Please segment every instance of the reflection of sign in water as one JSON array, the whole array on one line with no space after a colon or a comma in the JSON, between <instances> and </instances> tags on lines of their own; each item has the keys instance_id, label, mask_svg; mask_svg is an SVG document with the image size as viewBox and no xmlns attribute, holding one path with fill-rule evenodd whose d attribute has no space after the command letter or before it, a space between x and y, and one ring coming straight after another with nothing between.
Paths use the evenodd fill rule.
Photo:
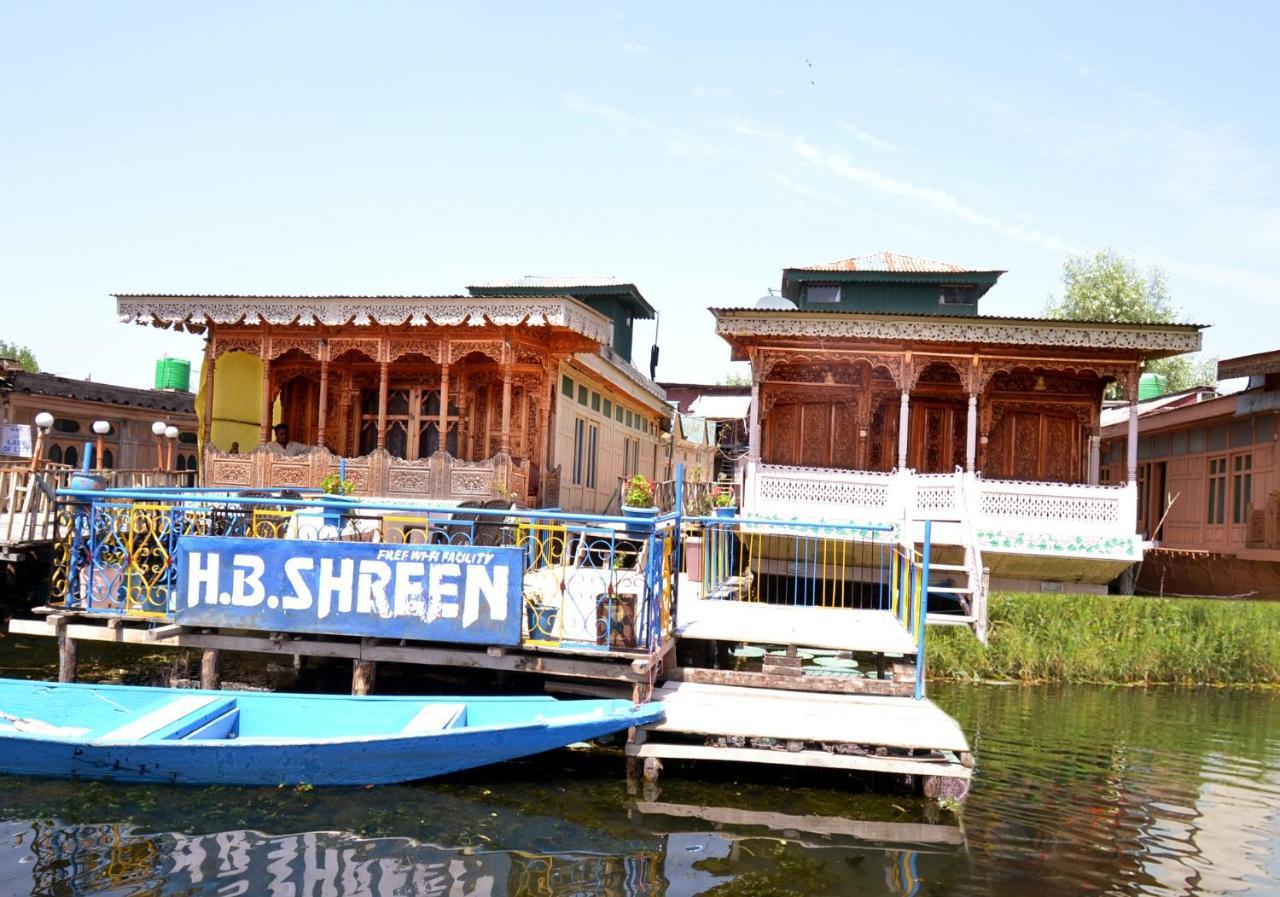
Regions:
<instances>
[{"instance_id":1,"label":"reflection of sign in water","mask_svg":"<svg viewBox=\"0 0 1280 897\"><path fill-rule=\"evenodd\" d=\"M377 636L438 641L512 645L519 644L522 554L516 547L415 546L326 541L274 540L184 536L179 539L173 608L178 623L276 631Z\"/></svg>"},{"instance_id":2,"label":"reflection of sign in water","mask_svg":"<svg viewBox=\"0 0 1280 897\"><path fill-rule=\"evenodd\" d=\"M25 457L31 457L33 449L30 424L5 424L0 427L0 453Z\"/></svg>"}]
</instances>

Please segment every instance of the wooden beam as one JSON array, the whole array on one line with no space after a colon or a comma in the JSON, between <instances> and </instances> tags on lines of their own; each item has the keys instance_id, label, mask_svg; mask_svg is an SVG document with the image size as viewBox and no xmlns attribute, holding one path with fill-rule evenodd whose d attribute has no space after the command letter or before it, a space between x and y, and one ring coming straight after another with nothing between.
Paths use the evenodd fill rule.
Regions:
<instances>
[{"instance_id":1,"label":"wooden beam","mask_svg":"<svg viewBox=\"0 0 1280 897\"><path fill-rule=\"evenodd\" d=\"M971 779L971 771L959 764L948 761L931 761L919 758L829 753L822 751L805 750L797 752L765 749L717 747L687 744L673 744L651 741L642 744L625 746L627 755L643 758L687 759L770 764L803 767L851 770L945 778Z\"/></svg>"},{"instance_id":2,"label":"wooden beam","mask_svg":"<svg viewBox=\"0 0 1280 897\"><path fill-rule=\"evenodd\" d=\"M686 667L673 670L665 677L667 681L688 682L712 685L776 689L805 692L820 692L844 694L884 695L910 697L913 693L913 683L889 680L802 676L774 676L757 672L720 670Z\"/></svg>"}]
</instances>

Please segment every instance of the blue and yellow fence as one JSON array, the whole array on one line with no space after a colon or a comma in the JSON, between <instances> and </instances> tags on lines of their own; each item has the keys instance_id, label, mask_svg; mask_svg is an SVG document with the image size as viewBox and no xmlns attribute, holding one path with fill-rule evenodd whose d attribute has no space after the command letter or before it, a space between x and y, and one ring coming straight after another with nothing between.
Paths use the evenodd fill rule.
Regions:
<instances>
[{"instance_id":1,"label":"blue and yellow fence","mask_svg":"<svg viewBox=\"0 0 1280 897\"><path fill-rule=\"evenodd\" d=\"M59 494L50 603L84 613L162 620L173 619L173 597L179 592L175 560L179 538L190 535L277 540L330 540L405 544L515 547L523 556L523 643L533 646L639 653L659 651L671 633L675 585L678 527L675 514L649 518L609 517L514 509L344 500L318 494L292 495L199 490L65 490Z\"/></svg>"}]
</instances>

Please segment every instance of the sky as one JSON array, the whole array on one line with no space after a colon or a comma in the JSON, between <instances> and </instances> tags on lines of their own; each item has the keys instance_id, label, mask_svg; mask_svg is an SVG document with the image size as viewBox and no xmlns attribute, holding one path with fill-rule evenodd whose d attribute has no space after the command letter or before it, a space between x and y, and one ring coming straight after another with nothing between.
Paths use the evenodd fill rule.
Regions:
<instances>
[{"instance_id":1,"label":"sky","mask_svg":"<svg viewBox=\"0 0 1280 897\"><path fill-rule=\"evenodd\" d=\"M1064 256L1108 246L1165 272L1185 319L1206 324L1205 352L1224 357L1280 347L1280 118L1274 114L1280 5L1228 3L1208 14L1203 4L519 3L0 3L0 339L29 346L45 371L135 386L151 385L155 359L167 354L200 362L201 338L117 322L110 293L459 294L467 284L530 274L612 276L635 283L659 312L660 380L715 382L734 370L707 307L749 305L779 283L781 269L886 250L1008 272L981 302L983 314L1037 315L1059 287ZM635 360L645 368L655 323L638 324Z\"/></svg>"}]
</instances>

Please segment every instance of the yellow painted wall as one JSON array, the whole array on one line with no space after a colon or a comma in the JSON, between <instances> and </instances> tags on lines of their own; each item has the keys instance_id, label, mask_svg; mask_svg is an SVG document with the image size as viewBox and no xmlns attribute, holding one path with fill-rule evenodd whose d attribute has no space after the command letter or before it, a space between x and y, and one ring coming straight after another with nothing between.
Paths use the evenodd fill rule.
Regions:
<instances>
[{"instance_id":1,"label":"yellow painted wall","mask_svg":"<svg viewBox=\"0 0 1280 897\"><path fill-rule=\"evenodd\" d=\"M237 443L241 452L252 451L259 443L261 421L260 417L263 368L261 360L256 356L241 352L230 352L218 357L214 385L213 418L210 440L219 451L230 451L233 443ZM208 372L206 363L195 403L195 409L202 433Z\"/></svg>"}]
</instances>

